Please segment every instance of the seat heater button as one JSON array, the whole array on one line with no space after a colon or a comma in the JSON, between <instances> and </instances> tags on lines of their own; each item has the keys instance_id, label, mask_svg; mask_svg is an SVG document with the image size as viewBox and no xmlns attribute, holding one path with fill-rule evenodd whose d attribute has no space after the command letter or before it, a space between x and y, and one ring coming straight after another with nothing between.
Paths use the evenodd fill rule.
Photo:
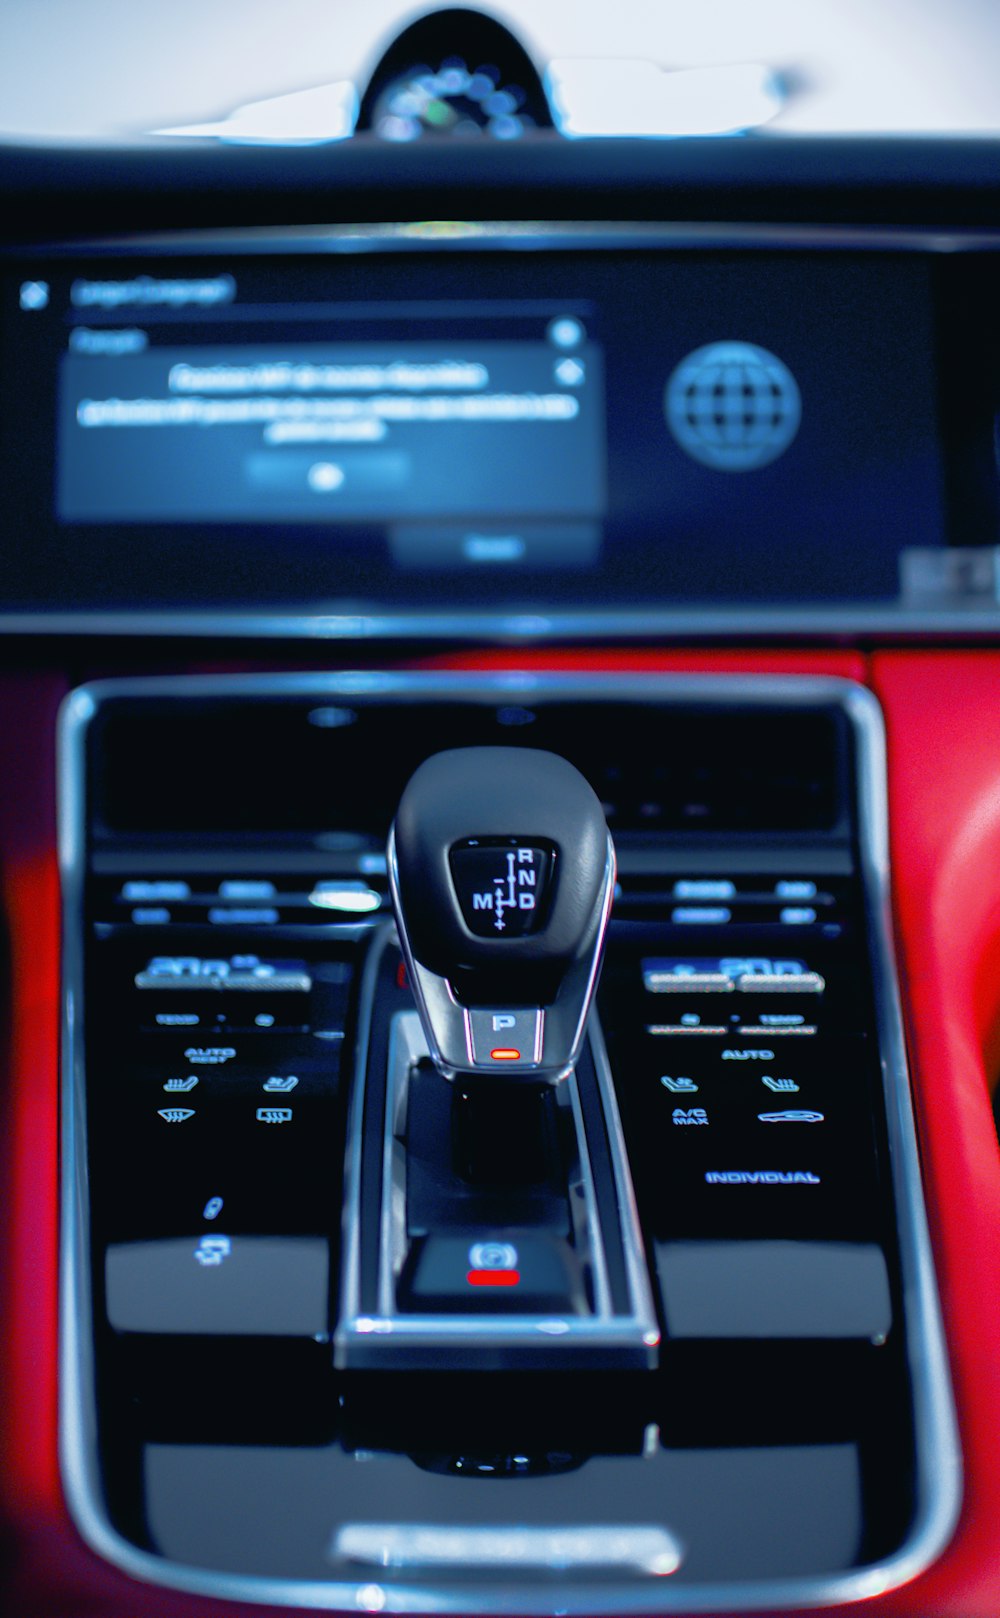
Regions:
<instances>
[{"instance_id":1,"label":"seat heater button","mask_svg":"<svg viewBox=\"0 0 1000 1618\"><path fill-rule=\"evenodd\" d=\"M117 1331L150 1334L315 1337L328 1331L329 1244L321 1237L229 1236L213 1226L211 1233L161 1240L116 1243L106 1250L107 1311L110 1324Z\"/></svg>"}]
</instances>

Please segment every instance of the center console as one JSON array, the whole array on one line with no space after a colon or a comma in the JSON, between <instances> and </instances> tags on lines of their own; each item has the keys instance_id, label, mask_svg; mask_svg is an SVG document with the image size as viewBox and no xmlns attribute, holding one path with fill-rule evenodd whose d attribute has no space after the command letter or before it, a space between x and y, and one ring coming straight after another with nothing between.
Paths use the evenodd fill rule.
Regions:
<instances>
[{"instance_id":1,"label":"center console","mask_svg":"<svg viewBox=\"0 0 1000 1618\"><path fill-rule=\"evenodd\" d=\"M82 687L64 708L61 749L65 951L63 1460L72 1509L88 1541L132 1574L207 1595L360 1610L620 1613L765 1609L859 1598L900 1583L931 1561L951 1532L959 1499L957 1449L925 1221L888 926L883 743L878 705L862 688L837 679L371 674L135 679ZM601 850L573 946L547 957L589 841ZM443 823L437 867L423 831ZM570 1027L563 1061L545 1041ZM582 991L560 1024L567 982Z\"/></svg>"}]
</instances>

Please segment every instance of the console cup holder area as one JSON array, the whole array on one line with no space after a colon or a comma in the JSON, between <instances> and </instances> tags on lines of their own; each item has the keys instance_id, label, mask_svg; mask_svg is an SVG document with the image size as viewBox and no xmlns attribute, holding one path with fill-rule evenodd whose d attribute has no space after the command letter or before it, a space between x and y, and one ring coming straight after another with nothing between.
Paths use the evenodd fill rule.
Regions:
<instances>
[{"instance_id":1,"label":"console cup holder area","mask_svg":"<svg viewBox=\"0 0 1000 1618\"><path fill-rule=\"evenodd\" d=\"M113 681L76 691L62 713L61 768L66 899L63 1417L65 1488L87 1541L131 1574L208 1595L289 1605L543 1614L778 1609L845 1601L908 1579L938 1553L957 1512L957 1449L929 1251L887 922L885 781L875 699L858 686L832 679L350 674ZM539 1032L553 1005L526 930L519 969L490 941L482 950L481 889L505 848L543 875L553 916L573 853L518 798L495 826L481 792L472 822L445 838L440 893L462 872L448 938L463 941L488 978L489 1005L471 988L464 945L432 966L458 1057L438 1045L437 1001L420 1021L423 922L391 916L386 839L405 782L430 754L536 748L573 764L601 829L600 927L607 921L603 967L584 1037L534 1083ZM604 932L584 932L582 1008ZM518 1083L499 1082L489 1065L518 1056Z\"/></svg>"}]
</instances>

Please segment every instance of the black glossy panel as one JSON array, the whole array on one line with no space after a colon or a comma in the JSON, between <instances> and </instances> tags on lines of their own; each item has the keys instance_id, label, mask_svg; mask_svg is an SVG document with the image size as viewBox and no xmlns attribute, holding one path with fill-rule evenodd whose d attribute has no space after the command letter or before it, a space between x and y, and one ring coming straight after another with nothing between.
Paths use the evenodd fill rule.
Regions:
<instances>
[{"instance_id":1,"label":"black glossy panel","mask_svg":"<svg viewBox=\"0 0 1000 1618\"><path fill-rule=\"evenodd\" d=\"M157 1241L112 1244L106 1252L106 1283L108 1320L113 1329L125 1332L230 1336L318 1336L328 1330L329 1244L322 1239L299 1237L230 1237L216 1230L214 1221L210 1233Z\"/></svg>"},{"instance_id":2,"label":"black glossy panel","mask_svg":"<svg viewBox=\"0 0 1000 1618\"><path fill-rule=\"evenodd\" d=\"M205 854L206 833L226 840L279 833L333 834L341 840L325 843L328 866L358 850L380 851L408 778L429 755L447 749L488 744L539 747L559 753L579 769L599 797L612 834L635 833L645 839L680 833L794 834L801 838L845 828L850 766L844 721L833 707L805 714L748 707L737 713L703 704L667 709L613 699L586 704L535 701L531 695L515 692L483 701L407 702L404 721L396 709L362 696L320 695L311 701L270 699L247 706L209 697L183 708L154 699L106 705L95 720L95 752L100 754L89 783L94 842L155 835L168 841L197 832L200 845L185 844L194 859ZM308 846L312 870L322 870L322 854L310 845L284 845L293 861ZM208 895L202 905L175 911L173 919L207 920ZM211 782L211 792L191 792L191 780ZM303 876L284 888L311 887Z\"/></svg>"},{"instance_id":3,"label":"black glossy panel","mask_svg":"<svg viewBox=\"0 0 1000 1618\"><path fill-rule=\"evenodd\" d=\"M850 1572L903 1544L918 1509L913 1410L869 961L867 904L857 873L849 725L831 705L797 712L608 703L384 705L320 695L259 705L217 699L185 710L165 702L110 703L90 730L95 873L87 888L87 1067L100 1465L111 1521L132 1542L206 1570L446 1589L460 1607L473 1583L496 1585L497 1570L377 1568L345 1554L384 1524L436 1523L496 1532L509 1550L524 1526L648 1525L683 1549L667 1588ZM355 1080L357 992L373 930L311 901L315 883L384 883L376 859L401 779L422 750L498 740L513 729L579 763L616 823L622 882L610 929L600 1011L664 1333L657 1369L605 1372L335 1371L324 1280L340 1295L344 1094ZM546 1129L482 1095L463 1095L423 1066L413 1080L420 1106L404 1124L413 1177L412 1262L401 1278L402 1314L476 1287L507 1295L510 1257L546 1307L575 1308L580 1280L562 1260L578 1214L549 1170L565 1133L552 1096ZM392 1014L413 1009L397 953L387 947L379 961L368 1049L369 1074L383 1074ZM370 1084L361 1153L362 1199L375 1200L383 1162L383 1093ZM580 1088L602 1219L617 1199L604 1121ZM612 1612L647 1588L648 1575L592 1567L584 1577L595 1605ZM361 1307L377 1316L377 1238L359 1251ZM193 804L184 784L214 758L219 801ZM564 1577L533 1572L525 1603L555 1606ZM624 1308L626 1254L605 1254L612 1306ZM272 988L238 987L254 962L275 972ZM326 830L308 819L317 780L330 807ZM276 911L276 921L240 922L233 912L252 904Z\"/></svg>"},{"instance_id":4,"label":"black glossy panel","mask_svg":"<svg viewBox=\"0 0 1000 1618\"><path fill-rule=\"evenodd\" d=\"M656 1262L668 1334L674 1339L725 1338L856 1338L881 1341L891 1328L891 1302L885 1254L876 1245L787 1240L763 1241L668 1242L656 1244Z\"/></svg>"}]
</instances>

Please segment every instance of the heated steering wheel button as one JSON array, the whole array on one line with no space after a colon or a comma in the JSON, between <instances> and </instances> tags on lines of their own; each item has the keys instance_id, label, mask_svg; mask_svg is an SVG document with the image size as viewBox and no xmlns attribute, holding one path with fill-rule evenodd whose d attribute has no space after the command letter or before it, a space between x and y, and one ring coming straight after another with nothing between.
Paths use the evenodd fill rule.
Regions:
<instances>
[{"instance_id":1,"label":"heated steering wheel button","mask_svg":"<svg viewBox=\"0 0 1000 1618\"><path fill-rule=\"evenodd\" d=\"M552 850L540 844L512 837L508 839L470 839L453 847L449 855L452 879L463 918L470 932L481 938L500 939L521 937L537 932L544 919L553 863Z\"/></svg>"}]
</instances>

